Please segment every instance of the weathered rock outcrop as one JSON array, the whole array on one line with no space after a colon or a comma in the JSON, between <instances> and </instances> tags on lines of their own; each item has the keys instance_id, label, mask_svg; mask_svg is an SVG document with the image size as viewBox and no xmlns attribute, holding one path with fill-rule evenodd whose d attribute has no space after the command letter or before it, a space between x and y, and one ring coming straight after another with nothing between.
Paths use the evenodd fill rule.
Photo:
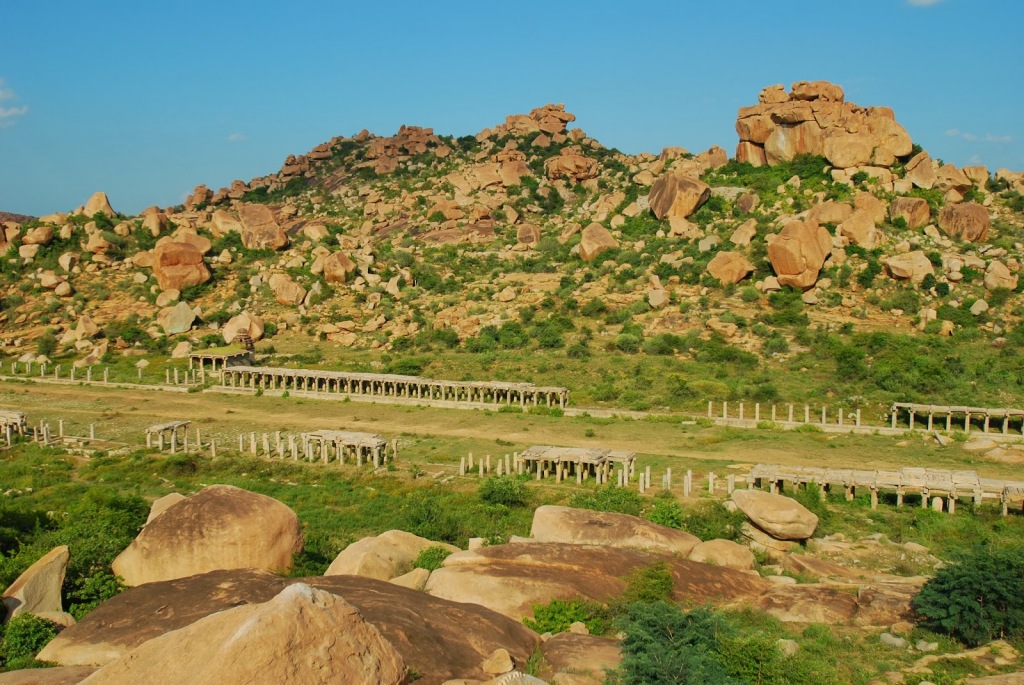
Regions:
<instances>
[{"instance_id":1,"label":"weathered rock outcrop","mask_svg":"<svg viewBox=\"0 0 1024 685\"><path fill-rule=\"evenodd\" d=\"M814 285L821 269L832 248L831 237L826 230L812 221L794 221L787 224L773 241L768 246L769 259L781 285L785 285L806 290Z\"/></svg>"},{"instance_id":2,"label":"weathered rock outcrop","mask_svg":"<svg viewBox=\"0 0 1024 685\"><path fill-rule=\"evenodd\" d=\"M106 216L110 218L116 217L116 213L113 209L105 192L95 192L89 199L84 207L83 214L88 217L92 217L98 213Z\"/></svg>"},{"instance_id":3,"label":"weathered rock outcrop","mask_svg":"<svg viewBox=\"0 0 1024 685\"><path fill-rule=\"evenodd\" d=\"M433 546L440 546L456 553L460 548L447 544L434 542L404 531L392 530L379 535L363 538L345 548L333 561L324 575L355 575L383 580L389 580L407 572L421 551Z\"/></svg>"},{"instance_id":4,"label":"weathered rock outcrop","mask_svg":"<svg viewBox=\"0 0 1024 685\"><path fill-rule=\"evenodd\" d=\"M711 187L699 179L679 173L669 173L656 180L652 186L649 196L650 209L658 219L663 219L676 217L685 218L692 214L711 197Z\"/></svg>"},{"instance_id":5,"label":"weathered rock outcrop","mask_svg":"<svg viewBox=\"0 0 1024 685\"><path fill-rule=\"evenodd\" d=\"M920 228L928 224L931 218L928 202L924 198L912 197L897 197L891 202L889 211L891 219L903 218L909 228L914 229Z\"/></svg>"},{"instance_id":6,"label":"weathered rock outcrop","mask_svg":"<svg viewBox=\"0 0 1024 685\"><path fill-rule=\"evenodd\" d=\"M65 545L55 548L43 556L22 573L3 593L3 605L6 610L7 620L22 613L40 614L46 612L62 612L61 591L69 558L69 548Z\"/></svg>"},{"instance_id":7,"label":"weathered rock outcrop","mask_svg":"<svg viewBox=\"0 0 1024 685\"><path fill-rule=\"evenodd\" d=\"M735 490L732 495L732 500L751 523L778 540L789 540L793 541L804 540L812 536L817 526L818 517L793 499L780 495L754 490Z\"/></svg>"},{"instance_id":8,"label":"weathered rock outcrop","mask_svg":"<svg viewBox=\"0 0 1024 685\"><path fill-rule=\"evenodd\" d=\"M40 653L40 658L61 664L101 666L123 657L141 645L163 634L185 628L205 617L243 605L258 605L270 600L288 586L300 582L344 598L397 649L406 664L417 669L423 677L417 683L437 685L454 678L486 679L480 665L495 649L506 648L518 663L525 663L539 642L538 636L522 624L476 605L451 602L381 581L354 576L339 576L293 579L251 570L213 572L171 581L152 583L129 589L99 606L79 623L63 631Z\"/></svg>"},{"instance_id":9,"label":"weathered rock outcrop","mask_svg":"<svg viewBox=\"0 0 1024 685\"><path fill-rule=\"evenodd\" d=\"M150 522L112 564L113 569L129 586L184 577L213 570L247 568L274 570L286 570L291 567L293 554L302 549L302 532L297 516L285 505L269 497L226 485L213 485L186 499Z\"/></svg>"},{"instance_id":10,"label":"weathered rock outcrop","mask_svg":"<svg viewBox=\"0 0 1024 685\"><path fill-rule=\"evenodd\" d=\"M842 87L823 81L794 83L788 95L781 85L764 88L759 97L759 104L739 109L736 128L740 141L736 156L739 161L774 164L791 160L799 154L821 155L827 158L830 164L841 169L868 165L889 166L912 151L912 141L908 133L895 120L892 110L885 107L861 107L845 101Z\"/></svg>"},{"instance_id":11,"label":"weathered rock outcrop","mask_svg":"<svg viewBox=\"0 0 1024 685\"><path fill-rule=\"evenodd\" d=\"M988 211L985 207L976 203L970 202L961 204L947 204L940 212L938 223L941 230L949 236L975 243L982 242L987 239L991 223Z\"/></svg>"},{"instance_id":12,"label":"weathered rock outcrop","mask_svg":"<svg viewBox=\"0 0 1024 685\"><path fill-rule=\"evenodd\" d=\"M187 287L203 284L210 280L212 274L204 263L203 254L195 245L187 242L169 241L157 245L152 253L152 268L157 282L162 290L181 290Z\"/></svg>"},{"instance_id":13,"label":"weathered rock outcrop","mask_svg":"<svg viewBox=\"0 0 1024 685\"><path fill-rule=\"evenodd\" d=\"M585 261L592 261L599 255L608 250L618 248L618 242L605 227L598 223L592 223L582 230L581 241L579 247L581 259Z\"/></svg>"},{"instance_id":14,"label":"weathered rock outcrop","mask_svg":"<svg viewBox=\"0 0 1024 685\"><path fill-rule=\"evenodd\" d=\"M726 285L738 283L748 276L753 272L754 266L743 254L736 252L718 252L707 265L706 269L709 274Z\"/></svg>"},{"instance_id":15,"label":"weathered rock outcrop","mask_svg":"<svg viewBox=\"0 0 1024 685\"><path fill-rule=\"evenodd\" d=\"M356 270L356 265L344 252L336 252L323 259L322 264L324 278L329 283L345 283Z\"/></svg>"},{"instance_id":16,"label":"weathered rock outcrop","mask_svg":"<svg viewBox=\"0 0 1024 685\"><path fill-rule=\"evenodd\" d=\"M268 278L268 283L275 296L278 303L286 305L296 306L302 303L308 291L302 286L297 283L287 274L275 273Z\"/></svg>"},{"instance_id":17,"label":"weathered rock outcrop","mask_svg":"<svg viewBox=\"0 0 1024 685\"><path fill-rule=\"evenodd\" d=\"M674 599L699 604L706 602L726 603L756 596L769 587L766 581L739 571L683 560L674 555L617 547L579 544L525 542L484 547L480 549L455 553L447 558L443 567L431 573L424 591L434 596L482 605L517 620L532 615L533 604L545 604L554 599L589 598L601 602L620 596L625 587L624 578L637 569L665 561L674 577Z\"/></svg>"},{"instance_id":18,"label":"weathered rock outcrop","mask_svg":"<svg viewBox=\"0 0 1024 685\"><path fill-rule=\"evenodd\" d=\"M531 530L531 538L539 542L569 543L654 550L686 556L700 539L683 531L652 523L643 519L629 515L550 505L544 505L535 510Z\"/></svg>"},{"instance_id":19,"label":"weathered rock outcrop","mask_svg":"<svg viewBox=\"0 0 1024 685\"><path fill-rule=\"evenodd\" d=\"M927 275L934 273L934 268L926 254L920 250L894 255L885 259L884 264L891 277L898 280L908 280L919 285Z\"/></svg>"},{"instance_id":20,"label":"weathered rock outcrop","mask_svg":"<svg viewBox=\"0 0 1024 685\"><path fill-rule=\"evenodd\" d=\"M198 685L219 685L244 682L311 683L327 681L395 685L405 682L408 670L401 656L376 627L366 621L357 609L340 597L300 582L287 587L271 600L261 604L236 607L204 618L182 629L170 632L145 643L101 669L83 682L110 685L167 682L186 682Z\"/></svg>"},{"instance_id":21,"label":"weathered rock outcrop","mask_svg":"<svg viewBox=\"0 0 1024 685\"><path fill-rule=\"evenodd\" d=\"M276 250L283 248L288 244L288 238L274 217L270 209L264 205L252 204L244 204L238 207L239 218L242 228L241 236L243 245L248 249L261 249L268 248Z\"/></svg>"},{"instance_id":22,"label":"weathered rock outcrop","mask_svg":"<svg viewBox=\"0 0 1024 685\"><path fill-rule=\"evenodd\" d=\"M221 333L223 338L228 345L233 342L238 334L242 332L247 333L251 340L255 342L262 339L265 331L265 324L262 318L254 315L244 310L243 312L233 317L222 326Z\"/></svg>"}]
</instances>

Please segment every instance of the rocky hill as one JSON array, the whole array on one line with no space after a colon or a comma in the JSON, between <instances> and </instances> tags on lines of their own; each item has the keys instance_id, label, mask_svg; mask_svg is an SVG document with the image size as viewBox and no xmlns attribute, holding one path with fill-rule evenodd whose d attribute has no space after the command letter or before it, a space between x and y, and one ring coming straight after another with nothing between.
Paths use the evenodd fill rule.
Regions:
<instances>
[{"instance_id":1,"label":"rocky hill","mask_svg":"<svg viewBox=\"0 0 1024 685\"><path fill-rule=\"evenodd\" d=\"M373 350L390 356L450 347L472 353L533 347L584 364L594 355L670 354L760 365L782 363L815 347L809 329L841 336L823 347L838 367L851 368L876 388L888 345L849 336L861 332L899 333L932 342L943 335L987 351L961 361L980 375L1000 367L1018 381L980 391L970 400L1015 402L1022 371L997 350L1015 345L1022 310L1019 273L1024 253L1024 173L946 164L919 148L889 108L856 106L833 83L802 83L764 88L755 104L738 111L735 159L719 146L696 154L675 146L653 154L625 155L588 137L562 105L545 105L467 137L440 136L428 127L404 126L393 136L336 137L301 155L289 156L278 171L216 190L198 185L183 206L147 209L137 217L121 216L102 192L72 212L3 223L0 250L6 251L0 333L5 355L43 354L81 364L186 346L223 344L243 329L257 339L268 332L332 349ZM895 378L892 391L943 393L943 383L905 382ZM725 398L735 390L708 381L697 394Z\"/></svg>"}]
</instances>

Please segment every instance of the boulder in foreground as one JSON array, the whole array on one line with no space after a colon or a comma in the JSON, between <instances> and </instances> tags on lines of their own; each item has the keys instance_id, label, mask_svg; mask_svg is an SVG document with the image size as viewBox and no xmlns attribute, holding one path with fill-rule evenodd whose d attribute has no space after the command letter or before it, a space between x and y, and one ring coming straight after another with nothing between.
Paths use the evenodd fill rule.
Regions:
<instances>
[{"instance_id":1,"label":"boulder in foreground","mask_svg":"<svg viewBox=\"0 0 1024 685\"><path fill-rule=\"evenodd\" d=\"M221 569L253 568L279 571L291 568L293 554L301 551L303 542L300 523L296 515L285 505L269 497L227 485L213 485L178 503L151 521L114 561L111 568L130 586L184 577Z\"/></svg>"}]
</instances>

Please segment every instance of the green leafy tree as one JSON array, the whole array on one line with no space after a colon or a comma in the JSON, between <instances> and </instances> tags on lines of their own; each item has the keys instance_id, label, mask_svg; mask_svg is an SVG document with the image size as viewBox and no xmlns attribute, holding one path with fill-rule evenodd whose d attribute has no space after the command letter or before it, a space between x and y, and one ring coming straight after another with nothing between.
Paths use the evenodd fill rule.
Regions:
<instances>
[{"instance_id":1,"label":"green leafy tree","mask_svg":"<svg viewBox=\"0 0 1024 685\"><path fill-rule=\"evenodd\" d=\"M481 485L478 492L480 499L489 504L511 507L518 507L525 506L529 500L529 490L522 480L514 476L497 476L485 480Z\"/></svg>"},{"instance_id":2,"label":"green leafy tree","mask_svg":"<svg viewBox=\"0 0 1024 685\"><path fill-rule=\"evenodd\" d=\"M30 667L36 654L57 634L57 626L52 622L28 613L22 613L12 619L3 627L2 640L0 640L0 663L8 670Z\"/></svg>"},{"instance_id":3,"label":"green leafy tree","mask_svg":"<svg viewBox=\"0 0 1024 685\"><path fill-rule=\"evenodd\" d=\"M962 556L939 571L922 589L912 602L912 607L920 616L920 622L929 629L948 634L970 646L975 646L997 639L1024 636L1024 546L1011 549L997 550L978 548Z\"/></svg>"}]
</instances>

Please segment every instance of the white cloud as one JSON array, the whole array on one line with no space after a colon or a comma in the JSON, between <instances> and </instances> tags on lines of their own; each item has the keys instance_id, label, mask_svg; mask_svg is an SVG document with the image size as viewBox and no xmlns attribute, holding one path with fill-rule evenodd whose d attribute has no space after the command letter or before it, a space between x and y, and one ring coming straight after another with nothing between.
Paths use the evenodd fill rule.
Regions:
<instances>
[{"instance_id":1,"label":"white cloud","mask_svg":"<svg viewBox=\"0 0 1024 685\"><path fill-rule=\"evenodd\" d=\"M26 104L21 106L0 107L0 128L5 128L14 125L18 118L26 114L29 108ZM6 86L5 80L0 77L0 102L13 102L19 99L14 90Z\"/></svg>"},{"instance_id":2,"label":"white cloud","mask_svg":"<svg viewBox=\"0 0 1024 685\"><path fill-rule=\"evenodd\" d=\"M1014 141L1015 137L1011 135L999 135L988 133L983 136L979 136L973 133L967 132L963 132L955 128L944 131L946 136L961 138L966 141L971 142L1000 143L1008 143Z\"/></svg>"},{"instance_id":3,"label":"white cloud","mask_svg":"<svg viewBox=\"0 0 1024 685\"><path fill-rule=\"evenodd\" d=\"M0 129L14 125L19 117L27 113L29 108L26 106L5 108L0 107Z\"/></svg>"},{"instance_id":4,"label":"white cloud","mask_svg":"<svg viewBox=\"0 0 1024 685\"><path fill-rule=\"evenodd\" d=\"M244 134L235 132L237 133L232 133L225 139L229 142L239 142L247 140L247 138Z\"/></svg>"},{"instance_id":5,"label":"white cloud","mask_svg":"<svg viewBox=\"0 0 1024 685\"><path fill-rule=\"evenodd\" d=\"M923 7L928 7L936 5L944 0L907 0L908 4L912 6Z\"/></svg>"}]
</instances>

